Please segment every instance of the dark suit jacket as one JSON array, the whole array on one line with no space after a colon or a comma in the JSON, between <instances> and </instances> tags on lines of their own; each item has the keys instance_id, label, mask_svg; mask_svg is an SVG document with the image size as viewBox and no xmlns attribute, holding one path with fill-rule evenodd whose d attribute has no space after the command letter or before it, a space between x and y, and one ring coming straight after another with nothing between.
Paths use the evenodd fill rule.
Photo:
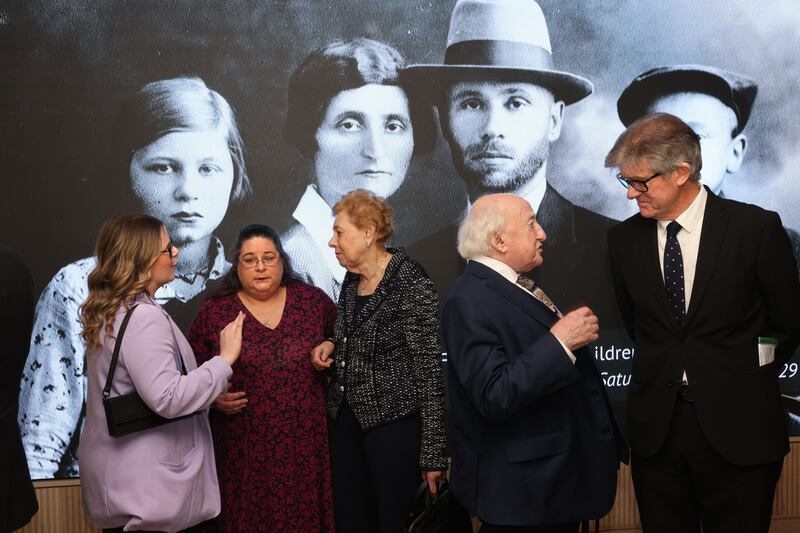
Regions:
<instances>
[{"instance_id":1,"label":"dark suit jacket","mask_svg":"<svg viewBox=\"0 0 800 533\"><path fill-rule=\"evenodd\" d=\"M694 283L684 327L679 325L670 313L659 263L656 221L635 215L609 231L609 248L615 291L628 331L635 343L632 383L628 398L628 433L632 449L641 456L651 456L659 449L667 434L682 369L686 370L693 390L695 410L701 426L712 446L730 462L741 465L756 465L780 459L788 450L787 429L778 386L777 371L800 343L800 282L790 243L777 214L754 206L716 197L709 191L702 229ZM772 336L779 340L775 363L758 367L757 337Z\"/></svg>"},{"instance_id":2,"label":"dark suit jacket","mask_svg":"<svg viewBox=\"0 0 800 533\"><path fill-rule=\"evenodd\" d=\"M548 236L543 250L544 264L529 274L562 310L570 310L583 305L587 305L599 316L602 328L622 327L612 289L608 267L606 243L606 234L616 221L575 205L567 200L548 184L536 217ZM409 248L409 254L422 264L434 282L440 294L446 294L447 289L463 271L465 263L457 252L457 226L452 224L421 240Z\"/></svg>"},{"instance_id":3,"label":"dark suit jacket","mask_svg":"<svg viewBox=\"0 0 800 533\"><path fill-rule=\"evenodd\" d=\"M469 262L463 275L454 283L443 308L443 333L448 353L448 431L452 459L451 489L468 512L491 524L520 526L561 523L601 517L611 509L614 500L618 462L625 449L611 416L605 390L588 349L576 350L577 364L573 364L556 338L548 331L557 318L548 308L491 269L477 262Z\"/></svg>"},{"instance_id":4,"label":"dark suit jacket","mask_svg":"<svg viewBox=\"0 0 800 533\"><path fill-rule=\"evenodd\" d=\"M0 361L0 532L13 531L28 523L39 508L31 481L17 421L19 392L22 369L27 356L28 344L32 328L34 307L32 279L28 269L17 255L0 246L0 343L3 352Z\"/></svg>"}]
</instances>

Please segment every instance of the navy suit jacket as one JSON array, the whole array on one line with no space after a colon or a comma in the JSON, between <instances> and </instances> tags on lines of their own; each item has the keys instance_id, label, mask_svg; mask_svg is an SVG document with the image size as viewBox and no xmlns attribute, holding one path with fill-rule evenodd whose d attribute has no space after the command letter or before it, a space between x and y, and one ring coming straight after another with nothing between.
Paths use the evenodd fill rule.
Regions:
<instances>
[{"instance_id":1,"label":"navy suit jacket","mask_svg":"<svg viewBox=\"0 0 800 533\"><path fill-rule=\"evenodd\" d=\"M609 248L615 291L626 326L636 348L628 401L628 435L633 451L647 458L658 451L667 436L682 369L686 371L692 387L695 412L705 435L714 448L730 462L740 465L756 465L778 460L788 452L787 430L777 377L781 364L792 355L800 342L800 283L791 244L777 214L758 207L717 197L708 191L693 287L684 324L679 324L670 313L659 262L656 221L635 215L609 231ZM758 336L778 339L774 364L758 366Z\"/></svg>"},{"instance_id":2,"label":"navy suit jacket","mask_svg":"<svg viewBox=\"0 0 800 533\"><path fill-rule=\"evenodd\" d=\"M558 318L544 305L485 265L472 261L452 287L443 306L443 334L448 353L448 428L452 458L451 489L468 512L486 522L499 525L524 526L561 523L601 517L611 509L615 496L618 459L624 456L624 446L611 415L603 384L588 349L575 350L577 361L574 365L556 338L548 331Z\"/></svg>"}]
</instances>

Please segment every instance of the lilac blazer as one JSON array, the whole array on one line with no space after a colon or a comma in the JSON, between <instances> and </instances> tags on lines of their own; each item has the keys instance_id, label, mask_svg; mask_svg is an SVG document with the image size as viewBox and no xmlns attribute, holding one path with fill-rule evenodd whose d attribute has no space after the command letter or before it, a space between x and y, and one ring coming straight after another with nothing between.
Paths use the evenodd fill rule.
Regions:
<instances>
[{"instance_id":1,"label":"lilac blazer","mask_svg":"<svg viewBox=\"0 0 800 533\"><path fill-rule=\"evenodd\" d=\"M207 411L178 421L118 438L109 435L101 399L116 339L103 331L100 336L101 348L87 351L88 392L86 398L86 414L79 450L83 502L94 525L99 528L114 528L124 526L125 530L152 530L172 532L187 528L217 515L220 511L220 496ZM225 388L233 370L221 356L214 357L198 368L192 349L179 329L165 311L147 295L143 293L125 331L113 383L112 396L136 391L153 410L164 417L172 418L206 409ZM120 308L114 322L114 333L118 330L127 309ZM181 354L188 374L182 376L176 364Z\"/></svg>"}]
</instances>

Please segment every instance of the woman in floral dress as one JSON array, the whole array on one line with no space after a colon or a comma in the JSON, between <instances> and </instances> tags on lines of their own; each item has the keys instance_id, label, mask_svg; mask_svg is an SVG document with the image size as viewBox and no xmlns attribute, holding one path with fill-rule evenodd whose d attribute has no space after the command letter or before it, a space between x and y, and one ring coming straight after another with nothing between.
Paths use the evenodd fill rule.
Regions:
<instances>
[{"instance_id":1,"label":"woman in floral dress","mask_svg":"<svg viewBox=\"0 0 800 533\"><path fill-rule=\"evenodd\" d=\"M334 530L328 440L325 413L325 382L312 368L309 359L313 350L333 351L331 343L324 340L332 335L336 306L322 290L294 279L277 233L266 225L250 225L242 230L236 244L234 266L225 278L222 289L202 305L190 328L188 337L199 363L219 352L219 324L226 324L242 310L246 315L241 356L228 388L215 402L210 416L222 499L222 512L213 525L214 530L222 532L328 532Z\"/></svg>"}]
</instances>

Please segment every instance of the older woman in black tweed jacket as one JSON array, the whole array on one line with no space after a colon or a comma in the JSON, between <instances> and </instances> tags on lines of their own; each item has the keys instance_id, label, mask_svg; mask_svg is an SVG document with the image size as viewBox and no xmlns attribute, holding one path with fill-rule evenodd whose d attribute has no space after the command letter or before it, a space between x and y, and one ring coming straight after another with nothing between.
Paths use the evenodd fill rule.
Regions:
<instances>
[{"instance_id":1,"label":"older woman in black tweed jacket","mask_svg":"<svg viewBox=\"0 0 800 533\"><path fill-rule=\"evenodd\" d=\"M336 530L344 532L396 532L409 509L422 476L434 494L447 468L444 389L439 338L438 301L435 288L422 267L401 248L386 248L385 243L391 235L392 210L385 200L367 191L358 189L345 195L335 206L334 235L330 242L340 263L347 269L339 299L333 344L325 342L312 353L312 362L318 370L333 368L327 410L329 414Z\"/></svg>"}]
</instances>

